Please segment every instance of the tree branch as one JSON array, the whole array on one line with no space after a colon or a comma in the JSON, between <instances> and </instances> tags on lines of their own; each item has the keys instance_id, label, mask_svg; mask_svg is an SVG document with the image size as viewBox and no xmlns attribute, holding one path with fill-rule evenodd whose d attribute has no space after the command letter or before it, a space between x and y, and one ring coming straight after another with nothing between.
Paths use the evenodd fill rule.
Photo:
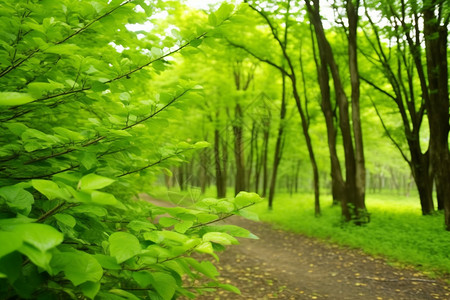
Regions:
<instances>
[{"instance_id":1,"label":"tree branch","mask_svg":"<svg viewBox=\"0 0 450 300\"><path fill-rule=\"evenodd\" d=\"M117 177L121 177L126 176L131 174L136 173L141 171L159 164L173 157L175 157L180 154L190 150L192 150L195 148L189 148L175 153L166 157L162 158L161 158L157 161L142 167L131 171L129 171L117 176Z\"/></svg>"},{"instance_id":2,"label":"tree branch","mask_svg":"<svg viewBox=\"0 0 450 300\"><path fill-rule=\"evenodd\" d=\"M134 0L126 0L118 6L109 11L93 20L83 27L66 37L60 41L57 42L53 45L58 45L63 43L75 36L86 30L88 28L93 24L97 22L103 18L109 15L119 8L133 1ZM30 53L30 54L17 63L10 66L6 68L0 72L0 77L4 76L13 70L17 68L25 62L29 60L31 58L37 53L41 52L43 49L38 48L34 50Z\"/></svg>"},{"instance_id":3,"label":"tree branch","mask_svg":"<svg viewBox=\"0 0 450 300\"><path fill-rule=\"evenodd\" d=\"M411 162L404 153L400 146L397 142L392 136L386 126L382 117L381 116L375 103L370 96L369 96L377 115L378 116L388 138L389 138L400 152L405 161L410 165L411 165Z\"/></svg>"},{"instance_id":4,"label":"tree branch","mask_svg":"<svg viewBox=\"0 0 450 300\"><path fill-rule=\"evenodd\" d=\"M396 97L384 90L374 83L362 76L360 76L361 80L365 82L380 92L392 99L396 102L398 102L397 101Z\"/></svg>"},{"instance_id":5,"label":"tree branch","mask_svg":"<svg viewBox=\"0 0 450 300\"><path fill-rule=\"evenodd\" d=\"M237 44L233 42L228 39L226 39L228 43L232 46L243 50L258 60L262 62L264 62L274 67L279 70L286 75L290 77L291 75L282 67L271 61L267 59L262 58L244 46L242 45Z\"/></svg>"}]
</instances>

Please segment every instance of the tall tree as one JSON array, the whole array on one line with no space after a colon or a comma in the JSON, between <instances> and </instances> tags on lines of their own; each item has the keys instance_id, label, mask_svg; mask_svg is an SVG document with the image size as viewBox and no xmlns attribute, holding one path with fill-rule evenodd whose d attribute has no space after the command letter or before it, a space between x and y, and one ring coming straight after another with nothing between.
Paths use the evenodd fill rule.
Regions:
<instances>
[{"instance_id":1,"label":"tall tree","mask_svg":"<svg viewBox=\"0 0 450 300\"><path fill-rule=\"evenodd\" d=\"M234 143L234 154L236 166L235 183L235 196L241 191L245 191L247 186L246 179L246 171L244 147L244 114L242 106L240 102L241 93L237 93L235 99L233 123ZM246 66L241 60L238 60L233 63L233 75L236 91L247 91L254 77L255 65Z\"/></svg>"},{"instance_id":2,"label":"tall tree","mask_svg":"<svg viewBox=\"0 0 450 300\"><path fill-rule=\"evenodd\" d=\"M349 102L332 48L326 36L324 28L321 20L319 0L306 0L305 3L311 22L314 28L320 54L319 57L325 60L320 63L327 65L333 79L334 88L336 96L336 100L339 110L339 125L343 140L346 176L345 177L345 197L341 200L342 212L346 221L354 220L357 225L369 221L365 205L365 170L362 137L362 132L360 123L359 100L359 78L357 65L356 46L356 35L358 20L358 13L359 2L354 3L350 0L346 2L346 7L348 26L346 30L348 45L348 59L349 63L352 91L352 122L350 121L349 108ZM323 83L320 87L324 87Z\"/></svg>"},{"instance_id":3,"label":"tall tree","mask_svg":"<svg viewBox=\"0 0 450 300\"><path fill-rule=\"evenodd\" d=\"M423 17L423 28L425 41L428 83L428 95L425 99L428 113L430 134L430 157L434 173L434 178L436 182L436 190L439 203L443 203L445 214L445 222L446 230L450 231L450 166L449 133L450 129L449 118L448 61L448 50L447 43L450 14L448 4L444 1L431 0L433 1L424 1L422 9Z\"/></svg>"},{"instance_id":4,"label":"tall tree","mask_svg":"<svg viewBox=\"0 0 450 300\"><path fill-rule=\"evenodd\" d=\"M391 34L394 39L395 48L391 49L384 45L382 35L379 28L372 19L370 6L366 3L366 17L371 25L371 29L373 33L369 32L365 33L368 43L376 54L372 56L364 50L360 51L368 58L368 60L382 70L382 73L389 83L391 89L387 90L378 82L370 77L376 77L368 74L363 77L364 81L390 99L392 99L398 108L403 126L404 136L407 142L409 151L409 158L404 152L399 141L395 139L393 135L388 128L375 101L374 106L388 137L392 140L394 144L410 167L419 195L423 215L431 214L434 210L432 194L433 188L433 180L429 156L429 150L423 151L421 143L421 128L425 114L426 105L424 101L418 101L417 83L415 79L416 74L411 55L410 47L407 42L403 39L404 33L400 26L399 22L394 18L385 18L391 21L388 26L391 28ZM414 49L421 46L416 44L417 40L414 44ZM390 51L394 51L395 55L388 55Z\"/></svg>"},{"instance_id":5,"label":"tall tree","mask_svg":"<svg viewBox=\"0 0 450 300\"><path fill-rule=\"evenodd\" d=\"M278 25L271 20L267 12L247 1L246 2L249 7L259 15L261 16L265 23L269 28L272 37L281 52L282 61L286 62L286 68L268 59L262 57L247 47L228 40L230 44L246 51L257 59L274 67L286 75L291 81L292 91L296 106L301 119L301 125L303 134L305 138L313 173L313 185L316 207L315 214L320 216L320 206L318 205L320 196L319 174L311 138L309 131L310 121L305 111L304 103L303 105L298 88L298 83L297 72L290 54L288 53L287 44L287 40L284 42L278 32ZM282 4L286 7L287 15L289 14L290 0ZM286 23L284 26L288 26Z\"/></svg>"}]
</instances>

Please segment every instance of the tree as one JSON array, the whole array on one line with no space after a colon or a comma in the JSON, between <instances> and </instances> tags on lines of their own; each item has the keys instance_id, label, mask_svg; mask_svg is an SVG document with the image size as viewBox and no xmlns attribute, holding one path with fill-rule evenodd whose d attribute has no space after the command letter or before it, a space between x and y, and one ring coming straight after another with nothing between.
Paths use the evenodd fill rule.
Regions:
<instances>
[{"instance_id":1,"label":"tree","mask_svg":"<svg viewBox=\"0 0 450 300\"><path fill-rule=\"evenodd\" d=\"M146 22L152 12L176 8L162 2L138 1L17 1L1 0L0 84L1 127L0 146L0 278L0 294L2 299L21 298L88 298L92 299L137 298L171 299L182 295L192 297L205 287L182 284L183 280L195 281L200 275L211 279L207 287L222 287L237 292L236 288L216 282L217 271L210 261L200 262L188 256L193 252L209 253L216 258L215 250L237 242L233 236L251 236L248 231L235 227L222 228L206 225L239 212L259 198L254 194L241 193L233 200L211 200L199 202L196 209L158 207L150 203L132 199L143 184L148 185L154 175L189 158L190 152L208 145L204 142L192 143L180 142L165 129L183 108L182 102L199 97L199 87L192 83L163 81L164 75L175 63L166 59L178 52L188 57L216 27L225 22L233 8L222 9L216 16L216 25L198 27L198 32L174 30L166 39L159 38L157 33L132 32L125 25Z\"/></svg>"},{"instance_id":2,"label":"tree","mask_svg":"<svg viewBox=\"0 0 450 300\"><path fill-rule=\"evenodd\" d=\"M254 57L259 60L270 65L286 75L291 81L293 95L301 120L302 130L306 143L312 168L314 181L315 207L316 207L315 214L320 216L320 207L319 203L320 193L319 174L317 164L311 139L309 132L309 118L302 103L302 102L298 88L298 80L296 70L291 57L288 52L287 43L287 39L283 41L278 32L277 24L272 21L266 12L247 1L246 2L249 7L261 17L269 28L271 35L281 54L282 61L286 61L286 68L269 59L266 59L245 46L236 43L228 39L230 44L247 52ZM283 3L287 11L285 17L289 16L290 1ZM288 24L284 24L287 31ZM285 37L288 36L286 32Z\"/></svg>"},{"instance_id":3,"label":"tree","mask_svg":"<svg viewBox=\"0 0 450 300\"><path fill-rule=\"evenodd\" d=\"M415 78L414 69L411 61L409 48L396 22L391 23L389 28L393 28L392 33L395 39L394 43L396 44L395 50L397 54L392 56L386 55L386 51L392 51L383 44L380 31L370 16L370 9L366 7L366 16L374 33L374 36L365 33L370 46L374 49L376 59L372 58L368 53L362 52L370 61L379 66L382 70L391 87L393 94L389 91L383 88L370 77L365 75L362 79L371 86L385 95L392 99L398 108L403 125L404 135L407 141L409 152L409 158L404 152L400 144L389 130L383 119L375 101L374 102L375 108L387 133L410 167L419 193L423 215L431 214L434 210L432 195L433 185L432 174L429 161L429 150L423 152L420 138L421 128L425 114L425 104L423 100L417 104L417 95Z\"/></svg>"},{"instance_id":4,"label":"tree","mask_svg":"<svg viewBox=\"0 0 450 300\"><path fill-rule=\"evenodd\" d=\"M320 2L315 0L311 1L306 0L305 3L311 23L314 29L317 40L322 66L319 73L321 77L321 88L324 89L323 93L328 93L325 86L325 66L329 68L333 81L337 104L339 111L339 126L342 134L345 157L345 195L341 201L342 212L346 221L354 220L358 224L368 222L368 215L365 205L365 167L359 104L359 76L358 72L356 48L356 35L358 20L358 13L359 2L345 1L348 25L347 32L348 50L349 72L351 79L351 94L352 106L351 123L350 120L348 99L332 48L325 34L320 14ZM333 131L328 134L329 138L334 135L334 128L329 127ZM332 107L323 105L323 109L329 109ZM329 113L325 113L326 119L329 118Z\"/></svg>"},{"instance_id":5,"label":"tree","mask_svg":"<svg viewBox=\"0 0 450 300\"><path fill-rule=\"evenodd\" d=\"M387 31L389 38L395 38L395 44L399 59L397 66L404 65L406 70L406 79L402 80L403 71L399 68L396 76L389 65L380 40L383 36L368 15L370 21L378 39L377 54L386 71L386 75L393 86L394 96L390 94L371 81L368 83L394 100L399 108L403 122L410 152L410 163L413 175L420 195L423 214L430 214L434 209L432 197L433 179L435 180L438 203L438 208L446 210L445 219L446 228L449 229L449 220L450 212L445 208L448 202L448 183L450 174L448 137L449 133L449 116L447 39L449 18L448 5L443 1L425 1L417 3L401 2L382 2L378 4L383 17L391 23L393 30ZM420 146L419 132L424 118L428 120L430 136L429 149L423 153ZM415 86L420 86L421 102L416 104L416 91ZM406 80L408 89L404 88ZM405 159L409 160L404 154Z\"/></svg>"}]
</instances>

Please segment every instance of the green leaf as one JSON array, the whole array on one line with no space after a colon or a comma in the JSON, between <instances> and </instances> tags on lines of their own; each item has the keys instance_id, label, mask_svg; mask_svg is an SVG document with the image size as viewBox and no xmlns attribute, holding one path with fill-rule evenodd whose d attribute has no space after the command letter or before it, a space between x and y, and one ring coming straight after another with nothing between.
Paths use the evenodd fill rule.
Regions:
<instances>
[{"instance_id":1,"label":"green leaf","mask_svg":"<svg viewBox=\"0 0 450 300\"><path fill-rule=\"evenodd\" d=\"M175 292L177 285L175 279L170 275L166 273L160 272L155 272L151 274L153 277L153 285L159 295L165 300L171 300Z\"/></svg>"},{"instance_id":2,"label":"green leaf","mask_svg":"<svg viewBox=\"0 0 450 300\"><path fill-rule=\"evenodd\" d=\"M156 226L150 222L149 221L145 221L133 220L127 226L127 228L137 232L146 231L150 231L156 229Z\"/></svg>"},{"instance_id":3,"label":"green leaf","mask_svg":"<svg viewBox=\"0 0 450 300\"><path fill-rule=\"evenodd\" d=\"M241 293L241 291L236 287L232 285L228 284L223 284L219 283L218 286L220 288L234 293L240 295Z\"/></svg>"},{"instance_id":4,"label":"green leaf","mask_svg":"<svg viewBox=\"0 0 450 300\"><path fill-rule=\"evenodd\" d=\"M194 148L197 149L206 148L211 146L211 144L205 141L198 141L200 142L196 142L194 145Z\"/></svg>"},{"instance_id":5,"label":"green leaf","mask_svg":"<svg viewBox=\"0 0 450 300\"><path fill-rule=\"evenodd\" d=\"M257 215L256 213L246 210L246 209L242 209L236 214L253 221L259 221L258 213Z\"/></svg>"},{"instance_id":6,"label":"green leaf","mask_svg":"<svg viewBox=\"0 0 450 300\"><path fill-rule=\"evenodd\" d=\"M109 238L110 248L109 248L111 256L115 257L118 263L121 263L135 256L136 255L141 253L141 247L138 239L133 235L129 233L123 232L114 232Z\"/></svg>"},{"instance_id":7,"label":"green leaf","mask_svg":"<svg viewBox=\"0 0 450 300\"><path fill-rule=\"evenodd\" d=\"M1 244L0 251L0 257L2 257L18 249L22 246L22 238L16 234L11 232L8 232L0 231L0 246Z\"/></svg>"},{"instance_id":8,"label":"green leaf","mask_svg":"<svg viewBox=\"0 0 450 300\"><path fill-rule=\"evenodd\" d=\"M194 47L198 47L202 42L202 39L195 39L193 40L189 43L189 44Z\"/></svg>"},{"instance_id":9,"label":"green leaf","mask_svg":"<svg viewBox=\"0 0 450 300\"><path fill-rule=\"evenodd\" d=\"M57 221L68 226L72 228L76 225L76 221L74 217L70 215L62 213L57 213L59 214L55 214L54 217Z\"/></svg>"},{"instance_id":10,"label":"green leaf","mask_svg":"<svg viewBox=\"0 0 450 300\"><path fill-rule=\"evenodd\" d=\"M239 243L235 238L228 234L223 232L209 232L205 234L202 236L203 241L209 241L217 243L223 245L239 244Z\"/></svg>"},{"instance_id":11,"label":"green leaf","mask_svg":"<svg viewBox=\"0 0 450 300\"><path fill-rule=\"evenodd\" d=\"M44 252L53 248L62 243L64 237L62 233L58 231L54 228L50 226L45 224L35 223L29 223L27 224L22 224L16 225L11 228L11 232L15 233L19 238L23 239L23 241L35 247L41 251Z\"/></svg>"},{"instance_id":12,"label":"green leaf","mask_svg":"<svg viewBox=\"0 0 450 300\"><path fill-rule=\"evenodd\" d=\"M218 219L220 217L216 216L218 215L205 213L201 213L197 215L197 219L199 223L206 223L214 221Z\"/></svg>"},{"instance_id":13,"label":"green leaf","mask_svg":"<svg viewBox=\"0 0 450 300\"><path fill-rule=\"evenodd\" d=\"M113 194L96 191L95 191L91 193L92 202L96 204L103 205L110 205L118 208L125 209L125 207L121 202L117 200Z\"/></svg>"},{"instance_id":14,"label":"green leaf","mask_svg":"<svg viewBox=\"0 0 450 300\"><path fill-rule=\"evenodd\" d=\"M209 261L204 260L206 261L199 262L196 260L192 258L186 258L185 261L196 270L205 275L208 277L213 279L219 275L219 273L214 265Z\"/></svg>"},{"instance_id":15,"label":"green leaf","mask_svg":"<svg viewBox=\"0 0 450 300\"><path fill-rule=\"evenodd\" d=\"M177 224L176 223L174 227L175 231L176 231L180 233L185 233L188 229L192 227L194 223L191 221L185 221Z\"/></svg>"},{"instance_id":16,"label":"green leaf","mask_svg":"<svg viewBox=\"0 0 450 300\"><path fill-rule=\"evenodd\" d=\"M237 208L243 207L256 203L260 202L262 200L260 196L258 194L254 193L243 192L239 192L239 193L235 198L235 204L239 207Z\"/></svg>"},{"instance_id":17,"label":"green leaf","mask_svg":"<svg viewBox=\"0 0 450 300\"><path fill-rule=\"evenodd\" d=\"M66 191L61 189L55 182L47 180L34 179L33 181L32 179L32 184L35 189L44 195L50 200L56 199L58 198L68 200L70 199L70 194Z\"/></svg>"},{"instance_id":18,"label":"green leaf","mask_svg":"<svg viewBox=\"0 0 450 300\"><path fill-rule=\"evenodd\" d=\"M229 213L233 212L235 209L235 205L227 200L223 200L219 202L218 202L216 206L214 208L216 212L220 212Z\"/></svg>"},{"instance_id":19,"label":"green leaf","mask_svg":"<svg viewBox=\"0 0 450 300\"><path fill-rule=\"evenodd\" d=\"M49 252L44 252L29 244L25 243L20 247L19 252L20 252L28 257L35 265L40 267L47 271L47 272L51 273L51 271L50 262L52 258L52 254Z\"/></svg>"},{"instance_id":20,"label":"green leaf","mask_svg":"<svg viewBox=\"0 0 450 300\"><path fill-rule=\"evenodd\" d=\"M18 252L13 252L11 253L6 255L2 257L0 257L0 273L5 274L8 279L9 282L14 282L18 279L21 274L22 270L22 262L23 264L22 254Z\"/></svg>"},{"instance_id":21,"label":"green leaf","mask_svg":"<svg viewBox=\"0 0 450 300\"><path fill-rule=\"evenodd\" d=\"M15 208L24 215L28 215L30 213L33 202L34 204L34 199L31 193L28 192L22 188L15 186L8 186L0 188L0 196L6 200L6 204L11 208Z\"/></svg>"},{"instance_id":22,"label":"green leaf","mask_svg":"<svg viewBox=\"0 0 450 300\"><path fill-rule=\"evenodd\" d=\"M46 53L50 53L62 55L69 55L69 56L73 55L79 51L80 49L77 45L73 44L61 44L57 45L53 45L45 50L44 52Z\"/></svg>"},{"instance_id":23,"label":"green leaf","mask_svg":"<svg viewBox=\"0 0 450 300\"><path fill-rule=\"evenodd\" d=\"M4 125L13 133L17 136L21 136L27 129L30 129L27 126L21 123L8 123Z\"/></svg>"},{"instance_id":24,"label":"green leaf","mask_svg":"<svg viewBox=\"0 0 450 300\"><path fill-rule=\"evenodd\" d=\"M116 259L114 257L108 256L101 254L96 254L92 256L100 263L100 265L105 269L116 270L120 270L122 269L120 265L118 264Z\"/></svg>"},{"instance_id":25,"label":"green leaf","mask_svg":"<svg viewBox=\"0 0 450 300\"><path fill-rule=\"evenodd\" d=\"M108 212L107 211L105 208L89 204L82 204L78 206L71 208L72 211L76 213L88 214L92 214L99 217L103 217L107 215Z\"/></svg>"},{"instance_id":26,"label":"green leaf","mask_svg":"<svg viewBox=\"0 0 450 300\"><path fill-rule=\"evenodd\" d=\"M169 227L174 225L178 223L180 221L174 218L166 217L161 217L158 222L162 227Z\"/></svg>"},{"instance_id":27,"label":"green leaf","mask_svg":"<svg viewBox=\"0 0 450 300\"><path fill-rule=\"evenodd\" d=\"M95 153L89 152L83 152L80 160L81 164L88 170L89 170L94 166L98 164L97 156Z\"/></svg>"},{"instance_id":28,"label":"green leaf","mask_svg":"<svg viewBox=\"0 0 450 300\"><path fill-rule=\"evenodd\" d=\"M153 281L153 276L147 271L140 271L138 272L133 272L132 276L134 280L138 283L140 287L145 288L151 285Z\"/></svg>"},{"instance_id":29,"label":"green leaf","mask_svg":"<svg viewBox=\"0 0 450 300\"><path fill-rule=\"evenodd\" d=\"M181 244L185 243L190 238L187 236L176 232L170 231L164 230L166 231L160 231L157 233L165 239L163 240L169 240L177 242Z\"/></svg>"},{"instance_id":30,"label":"green leaf","mask_svg":"<svg viewBox=\"0 0 450 300\"><path fill-rule=\"evenodd\" d=\"M53 131L59 135L68 139L72 141L79 141L84 139L84 136L77 132L70 130L66 128L60 127L55 127L54 126Z\"/></svg>"},{"instance_id":31,"label":"green leaf","mask_svg":"<svg viewBox=\"0 0 450 300\"><path fill-rule=\"evenodd\" d=\"M202 253L213 254L214 252L211 242L207 241L198 245L195 249L198 252Z\"/></svg>"},{"instance_id":32,"label":"green leaf","mask_svg":"<svg viewBox=\"0 0 450 300\"><path fill-rule=\"evenodd\" d=\"M31 102L35 100L31 95L27 93L7 92L0 92L0 107L1 105L8 106L13 106L25 104Z\"/></svg>"},{"instance_id":33,"label":"green leaf","mask_svg":"<svg viewBox=\"0 0 450 300\"><path fill-rule=\"evenodd\" d=\"M119 289L112 289L108 291L111 293L122 297L124 297L125 299L132 300L141 300L133 294L129 292Z\"/></svg>"},{"instance_id":34,"label":"green leaf","mask_svg":"<svg viewBox=\"0 0 450 300\"><path fill-rule=\"evenodd\" d=\"M97 260L91 255L87 253L80 251L75 251L73 252L65 252L55 253L51 262L52 269L56 272L63 271L65 275L65 277L69 280L76 286L89 281L94 282L99 282L103 275L103 270L101 266Z\"/></svg>"},{"instance_id":35,"label":"green leaf","mask_svg":"<svg viewBox=\"0 0 450 300\"><path fill-rule=\"evenodd\" d=\"M201 230L201 231L206 232L224 232L236 237L241 237L245 238L258 239L258 237L246 229L243 228L235 225L223 225L219 226L204 226Z\"/></svg>"},{"instance_id":36,"label":"green leaf","mask_svg":"<svg viewBox=\"0 0 450 300\"><path fill-rule=\"evenodd\" d=\"M217 26L218 22L217 18L215 14L211 12L208 17L209 24L212 26Z\"/></svg>"},{"instance_id":37,"label":"green leaf","mask_svg":"<svg viewBox=\"0 0 450 300\"><path fill-rule=\"evenodd\" d=\"M94 190L101 189L112 184L116 180L105 177L92 173L82 177L79 183L79 188L82 190Z\"/></svg>"},{"instance_id":38,"label":"green leaf","mask_svg":"<svg viewBox=\"0 0 450 300\"><path fill-rule=\"evenodd\" d=\"M46 82L31 82L33 83L29 83L27 87L28 89L29 94L36 98L39 98L45 94L54 90L64 88L64 85L56 82L50 82L52 83Z\"/></svg>"},{"instance_id":39,"label":"green leaf","mask_svg":"<svg viewBox=\"0 0 450 300\"><path fill-rule=\"evenodd\" d=\"M89 282L85 282L82 284L80 286L82 293L87 297L93 300L99 291L101 286L99 282L95 282L87 281Z\"/></svg>"},{"instance_id":40,"label":"green leaf","mask_svg":"<svg viewBox=\"0 0 450 300\"><path fill-rule=\"evenodd\" d=\"M224 2L216 12L216 15L218 22L221 22L230 16L234 9L234 5L227 3Z\"/></svg>"}]
</instances>

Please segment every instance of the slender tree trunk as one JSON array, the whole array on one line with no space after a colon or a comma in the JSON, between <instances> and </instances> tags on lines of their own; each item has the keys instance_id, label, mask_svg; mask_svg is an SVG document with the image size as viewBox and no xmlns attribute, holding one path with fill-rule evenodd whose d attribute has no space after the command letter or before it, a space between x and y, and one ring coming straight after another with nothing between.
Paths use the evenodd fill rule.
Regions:
<instances>
[{"instance_id":1,"label":"slender tree trunk","mask_svg":"<svg viewBox=\"0 0 450 300\"><path fill-rule=\"evenodd\" d=\"M234 150L236 164L235 185L235 196L241 191L246 191L245 161L244 156L244 150L243 127L242 123L243 121L243 117L242 108L238 102L235 107L235 118L233 126L233 130L235 139Z\"/></svg>"},{"instance_id":2,"label":"slender tree trunk","mask_svg":"<svg viewBox=\"0 0 450 300\"><path fill-rule=\"evenodd\" d=\"M269 209L272 209L275 192L277 177L278 168L282 158L283 146L284 132L284 128L285 124L284 123L286 115L286 77L284 73L281 73L282 77L282 91L281 100L280 117L280 121L276 143L274 156L273 163L272 173L269 191L268 205ZM290 189L291 194L292 192L292 183Z\"/></svg>"},{"instance_id":3,"label":"slender tree trunk","mask_svg":"<svg viewBox=\"0 0 450 300\"><path fill-rule=\"evenodd\" d=\"M247 176L246 180L247 186L250 190L252 178L253 172L254 152L254 145L256 140L255 137L257 129L255 120L254 122L253 120L251 131L250 148L250 152L247 159L247 170L246 174Z\"/></svg>"},{"instance_id":4,"label":"slender tree trunk","mask_svg":"<svg viewBox=\"0 0 450 300\"><path fill-rule=\"evenodd\" d=\"M295 175L294 179L295 181L294 180L295 188L295 193L298 193L299 182L299 178L301 162L299 159L296 165Z\"/></svg>"},{"instance_id":5,"label":"slender tree trunk","mask_svg":"<svg viewBox=\"0 0 450 300\"><path fill-rule=\"evenodd\" d=\"M185 178L184 169L184 165L180 165L178 168L178 182L180 190L183 191L185 190Z\"/></svg>"},{"instance_id":6,"label":"slender tree trunk","mask_svg":"<svg viewBox=\"0 0 450 300\"><path fill-rule=\"evenodd\" d=\"M349 24L348 45L349 67L350 71L351 85L352 120L354 143L355 141L356 177L355 185L356 189L356 199L357 209L361 210L355 215L364 217L366 213L365 198L366 176L362 129L360 115L360 83L358 67L357 50L357 37L359 0L353 1L355 0L347 0L347 15Z\"/></svg>"},{"instance_id":7,"label":"slender tree trunk","mask_svg":"<svg viewBox=\"0 0 450 300\"><path fill-rule=\"evenodd\" d=\"M320 64L316 57L316 50L313 38L312 38L314 58L316 66L321 94L321 109L325 118L325 122L327 130L328 148L329 148L331 168L331 181L332 179L331 188L333 201L332 204L335 205L341 202L341 201L345 196L345 184L342 173L340 162L337 153L336 143L337 139L337 130L336 126L337 122L337 117L331 102L328 67L326 63L326 59L324 51L320 51Z\"/></svg>"},{"instance_id":8,"label":"slender tree trunk","mask_svg":"<svg viewBox=\"0 0 450 300\"><path fill-rule=\"evenodd\" d=\"M220 147L221 143L220 138L220 132L218 128L215 128L214 133L214 156L216 176L217 199L218 198L222 198L226 197L226 177L224 173L224 169L222 165L223 159L224 159L223 154L221 157L220 151ZM218 117L218 114L215 115Z\"/></svg>"},{"instance_id":9,"label":"slender tree trunk","mask_svg":"<svg viewBox=\"0 0 450 300\"><path fill-rule=\"evenodd\" d=\"M262 152L263 150L262 159L262 164L263 178L262 182L263 184L262 195L264 198L267 194L268 178L269 173L268 172L268 151L270 127L270 118L266 118L268 119L263 121L264 126L263 131L263 147Z\"/></svg>"},{"instance_id":10,"label":"slender tree trunk","mask_svg":"<svg viewBox=\"0 0 450 300\"><path fill-rule=\"evenodd\" d=\"M293 93L301 119L302 128L306 143L313 172L313 182L314 198L315 216L319 216L321 214L320 207L320 191L319 174L314 152L310 135L309 134L309 123L303 109L298 91L296 85L295 76L292 80L293 89Z\"/></svg>"},{"instance_id":11,"label":"slender tree trunk","mask_svg":"<svg viewBox=\"0 0 450 300\"><path fill-rule=\"evenodd\" d=\"M259 130L257 130L255 137L255 154L256 158L255 165L255 193L258 193L259 191L259 187L262 164L261 162L262 160L262 155L259 150L259 146L258 137Z\"/></svg>"}]
</instances>

